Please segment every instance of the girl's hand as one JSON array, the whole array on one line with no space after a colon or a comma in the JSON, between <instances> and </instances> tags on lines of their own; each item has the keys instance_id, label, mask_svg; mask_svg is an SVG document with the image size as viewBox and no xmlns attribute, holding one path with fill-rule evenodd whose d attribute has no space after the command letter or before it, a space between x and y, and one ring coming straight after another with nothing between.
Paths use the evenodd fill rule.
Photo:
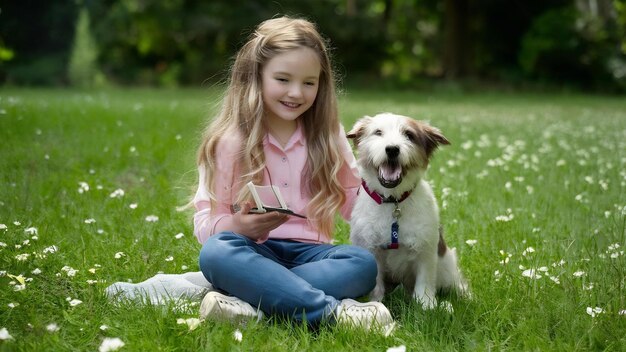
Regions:
<instances>
[{"instance_id":1,"label":"girl's hand","mask_svg":"<svg viewBox=\"0 0 626 352\"><path fill-rule=\"evenodd\" d=\"M269 212L261 214L250 214L249 212L252 207L251 203L247 202L241 204L241 209L233 215L234 232L241 234L255 241L262 240L266 240L271 230L273 230L284 223L288 220L288 215L277 212Z\"/></svg>"}]
</instances>

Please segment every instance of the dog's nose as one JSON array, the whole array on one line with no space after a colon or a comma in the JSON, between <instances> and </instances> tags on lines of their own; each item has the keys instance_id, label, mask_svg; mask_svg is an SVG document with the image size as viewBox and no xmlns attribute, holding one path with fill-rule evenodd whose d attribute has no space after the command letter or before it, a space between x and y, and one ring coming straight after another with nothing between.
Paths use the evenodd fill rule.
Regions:
<instances>
[{"instance_id":1,"label":"dog's nose","mask_svg":"<svg viewBox=\"0 0 626 352\"><path fill-rule=\"evenodd\" d=\"M391 158L395 158L399 155L400 149L398 146L386 146L385 150L388 157Z\"/></svg>"}]
</instances>

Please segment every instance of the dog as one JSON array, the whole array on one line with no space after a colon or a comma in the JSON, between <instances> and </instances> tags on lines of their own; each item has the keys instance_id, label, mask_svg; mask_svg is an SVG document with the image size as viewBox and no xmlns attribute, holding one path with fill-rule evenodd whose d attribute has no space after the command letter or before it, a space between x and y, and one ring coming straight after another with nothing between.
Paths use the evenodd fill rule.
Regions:
<instances>
[{"instance_id":1,"label":"dog","mask_svg":"<svg viewBox=\"0 0 626 352\"><path fill-rule=\"evenodd\" d=\"M424 309L431 309L437 306L436 292L453 290L462 295L468 294L468 286L458 267L456 250L446 247L441 230L437 203L430 185L423 179L433 153L439 146L451 144L447 138L436 128L408 117L389 113L383 113L372 117L366 116L357 121L347 136L354 144L358 154L357 163L363 182L353 208L350 224L350 239L353 244L366 248L375 255L378 267L376 286L370 294L372 300L381 302L386 292L390 292L400 283Z\"/></svg>"}]
</instances>

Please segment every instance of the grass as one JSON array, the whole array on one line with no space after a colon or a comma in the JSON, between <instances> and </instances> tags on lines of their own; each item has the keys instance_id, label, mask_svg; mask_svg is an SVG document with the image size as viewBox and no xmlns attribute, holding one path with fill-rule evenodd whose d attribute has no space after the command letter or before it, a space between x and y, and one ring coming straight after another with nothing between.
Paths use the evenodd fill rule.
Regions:
<instances>
[{"instance_id":1,"label":"grass","mask_svg":"<svg viewBox=\"0 0 626 352\"><path fill-rule=\"evenodd\" d=\"M462 268L473 290L473 300L450 299L455 309L452 315L441 310L423 311L399 290L384 300L400 326L392 336L384 337L325 325L315 332L302 325L272 320L240 326L206 321L193 331L176 319L197 317L197 306L182 308L109 303L102 291L114 281L142 281L160 272L177 273L198 269L196 257L201 246L192 235L191 212L177 212L176 207L186 203L194 190L196 149L207 116L213 111L217 90L118 90L90 92L62 90L0 89L0 330L2 351L96 351L106 337L122 339L128 351L159 350L384 351L389 347L405 345L407 350L626 350L626 306L626 101L621 97L489 93L468 95L418 92L384 92L347 90L340 103L344 126L349 127L360 116L389 110L426 120L440 128L453 144L437 151L427 177L435 187L449 244L458 248ZM348 225L339 223L337 239L347 242ZM598 307L603 311L593 317L586 311ZM243 334L240 343L233 338L236 328ZM83 302L72 307L73 298ZM145 221L153 215L158 221Z\"/></svg>"}]
</instances>

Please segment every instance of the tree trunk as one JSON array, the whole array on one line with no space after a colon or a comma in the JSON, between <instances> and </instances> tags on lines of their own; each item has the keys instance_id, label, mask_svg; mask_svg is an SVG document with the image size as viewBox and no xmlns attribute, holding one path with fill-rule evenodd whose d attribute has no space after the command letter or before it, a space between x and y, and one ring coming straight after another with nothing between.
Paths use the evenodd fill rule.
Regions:
<instances>
[{"instance_id":1,"label":"tree trunk","mask_svg":"<svg viewBox=\"0 0 626 352\"><path fill-rule=\"evenodd\" d=\"M444 9L444 43L443 64L444 74L446 78L453 79L463 77L467 75L469 66L468 64L470 57L468 40L469 36L468 18L469 14L469 4L468 0L445 0Z\"/></svg>"},{"instance_id":2,"label":"tree trunk","mask_svg":"<svg viewBox=\"0 0 626 352\"><path fill-rule=\"evenodd\" d=\"M357 11L356 0L346 0L346 13L347 17L354 17L357 13Z\"/></svg>"}]
</instances>

